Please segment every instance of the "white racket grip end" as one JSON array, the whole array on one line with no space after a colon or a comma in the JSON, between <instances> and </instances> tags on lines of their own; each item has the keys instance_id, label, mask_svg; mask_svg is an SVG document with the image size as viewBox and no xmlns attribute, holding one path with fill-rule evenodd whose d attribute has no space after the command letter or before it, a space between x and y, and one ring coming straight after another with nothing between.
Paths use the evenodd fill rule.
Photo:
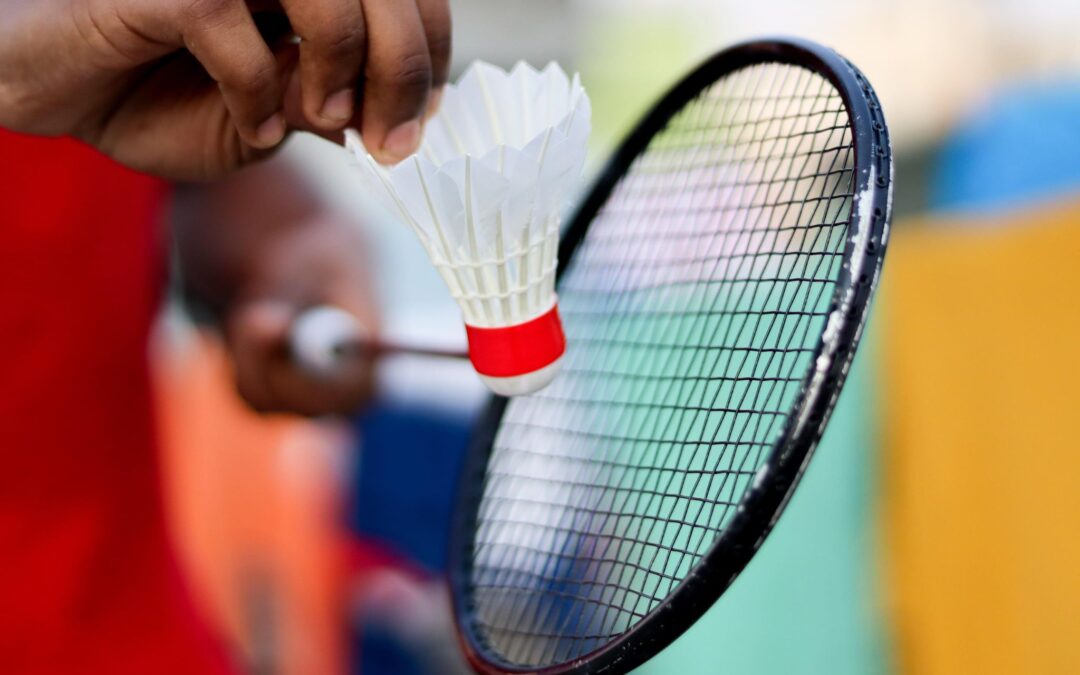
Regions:
<instances>
[{"instance_id":1,"label":"white racket grip end","mask_svg":"<svg viewBox=\"0 0 1080 675\"><path fill-rule=\"evenodd\" d=\"M330 306L319 306L304 311L293 323L290 333L290 340L293 357L301 368L318 375L333 375L344 357L354 351L367 336L365 328L355 316L339 308Z\"/></svg>"}]
</instances>

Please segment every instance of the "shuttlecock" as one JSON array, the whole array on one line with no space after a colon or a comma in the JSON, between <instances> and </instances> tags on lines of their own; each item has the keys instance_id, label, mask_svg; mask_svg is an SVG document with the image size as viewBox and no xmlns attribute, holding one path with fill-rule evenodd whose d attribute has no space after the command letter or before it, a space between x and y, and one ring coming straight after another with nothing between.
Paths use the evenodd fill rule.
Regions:
<instances>
[{"instance_id":1,"label":"shuttlecock","mask_svg":"<svg viewBox=\"0 0 1080 675\"><path fill-rule=\"evenodd\" d=\"M457 85L447 86L440 110L428 123L419 152L392 168L383 167L372 158L355 132L347 132L347 146L358 158L364 188L388 210L404 219L416 232L461 309L468 333L470 358L478 374L495 393L509 396L533 392L547 385L557 373L566 343L558 313L554 287L561 213L582 174L590 128L591 105L577 75L570 79L554 62L540 72L521 62L510 72L479 61L467 70Z\"/></svg>"}]
</instances>

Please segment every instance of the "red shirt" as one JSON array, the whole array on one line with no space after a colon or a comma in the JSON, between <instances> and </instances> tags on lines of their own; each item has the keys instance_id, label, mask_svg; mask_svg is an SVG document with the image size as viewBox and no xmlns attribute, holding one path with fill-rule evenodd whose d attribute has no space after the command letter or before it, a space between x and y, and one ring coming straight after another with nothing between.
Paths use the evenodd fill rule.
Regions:
<instances>
[{"instance_id":1,"label":"red shirt","mask_svg":"<svg viewBox=\"0 0 1080 675\"><path fill-rule=\"evenodd\" d=\"M25 138L0 130L0 571L0 672L16 674L184 675L225 672L225 662L192 608L166 535L155 450L147 353L148 333L157 308L163 273L159 211L166 189L162 183L126 170L74 141Z\"/></svg>"}]
</instances>

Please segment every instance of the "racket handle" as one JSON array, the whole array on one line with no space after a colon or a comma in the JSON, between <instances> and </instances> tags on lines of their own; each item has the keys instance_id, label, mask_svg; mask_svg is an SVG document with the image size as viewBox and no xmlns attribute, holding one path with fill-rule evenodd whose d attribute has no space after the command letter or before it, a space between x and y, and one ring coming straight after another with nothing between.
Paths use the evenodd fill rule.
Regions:
<instances>
[{"instance_id":1,"label":"racket handle","mask_svg":"<svg viewBox=\"0 0 1080 675\"><path fill-rule=\"evenodd\" d=\"M345 360L366 354L374 356L398 354L432 358L469 359L467 350L444 349L413 345L383 342L375 338L364 324L352 314L336 307L324 305L307 309L297 317L290 331L290 346L292 355L301 368L320 376L332 376Z\"/></svg>"},{"instance_id":2,"label":"racket handle","mask_svg":"<svg viewBox=\"0 0 1080 675\"><path fill-rule=\"evenodd\" d=\"M344 360L355 356L365 350L370 338L368 329L352 314L336 307L324 305L307 309L296 318L290 330L290 348L294 359L301 368L315 375L324 376L333 376Z\"/></svg>"}]
</instances>

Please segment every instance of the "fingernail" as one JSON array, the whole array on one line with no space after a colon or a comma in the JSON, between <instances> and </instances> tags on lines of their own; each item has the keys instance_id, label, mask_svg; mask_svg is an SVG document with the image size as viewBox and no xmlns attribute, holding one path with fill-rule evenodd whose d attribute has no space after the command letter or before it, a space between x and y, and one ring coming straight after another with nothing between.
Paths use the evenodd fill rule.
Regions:
<instances>
[{"instance_id":1,"label":"fingernail","mask_svg":"<svg viewBox=\"0 0 1080 675\"><path fill-rule=\"evenodd\" d=\"M415 152L419 146L421 134L421 126L419 120L411 120L392 129L386 137L382 147L384 154L396 161L401 161Z\"/></svg>"},{"instance_id":2,"label":"fingernail","mask_svg":"<svg viewBox=\"0 0 1080 675\"><path fill-rule=\"evenodd\" d=\"M270 148L279 144L284 138L286 131L286 123L284 117L281 113L276 113L261 124L256 131L256 136L259 146L263 148Z\"/></svg>"},{"instance_id":3,"label":"fingernail","mask_svg":"<svg viewBox=\"0 0 1080 675\"><path fill-rule=\"evenodd\" d=\"M429 119L437 113L443 97L444 89L441 87L431 90L429 95L427 107L426 116Z\"/></svg>"},{"instance_id":4,"label":"fingernail","mask_svg":"<svg viewBox=\"0 0 1080 675\"><path fill-rule=\"evenodd\" d=\"M337 122L345 122L352 118L354 107L354 93L352 89L344 89L333 94L327 97L319 114L325 119Z\"/></svg>"}]
</instances>

